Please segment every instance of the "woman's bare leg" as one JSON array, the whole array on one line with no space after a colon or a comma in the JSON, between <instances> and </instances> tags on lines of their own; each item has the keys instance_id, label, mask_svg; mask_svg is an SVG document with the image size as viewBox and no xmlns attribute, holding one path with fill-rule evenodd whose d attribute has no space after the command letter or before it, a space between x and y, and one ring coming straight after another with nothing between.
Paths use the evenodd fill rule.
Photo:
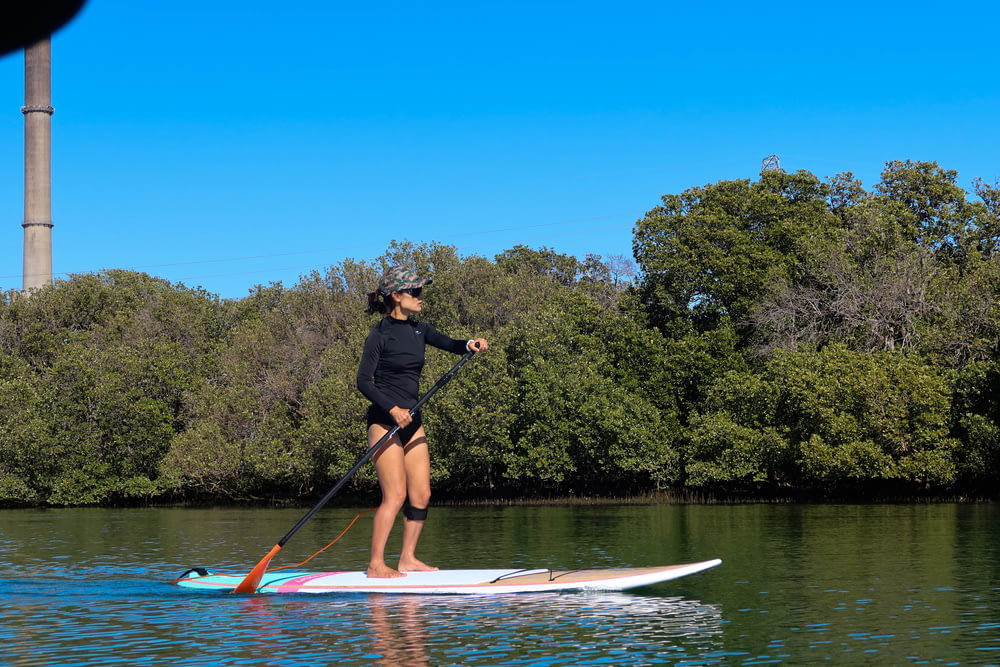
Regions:
<instances>
[{"instance_id":1,"label":"woman's bare leg","mask_svg":"<svg viewBox=\"0 0 1000 667\"><path fill-rule=\"evenodd\" d=\"M427 508L431 497L430 480L430 467L428 447L425 432L421 427L403 449L406 481L406 489L410 505L415 508ZM424 524L424 520L411 520L404 517L402 546L398 568L400 572L415 571L433 571L438 569L417 559L415 552Z\"/></svg>"},{"instance_id":2,"label":"woman's bare leg","mask_svg":"<svg viewBox=\"0 0 1000 667\"><path fill-rule=\"evenodd\" d=\"M396 518L407 496L407 483L403 449L397 436L393 436L373 457L382 493L382 501L374 516L370 558L367 570L367 576L375 578L388 578L405 576L404 574L388 566L385 562L385 548ZM389 430L382 425L374 424L368 428L368 446L372 446Z\"/></svg>"}]
</instances>

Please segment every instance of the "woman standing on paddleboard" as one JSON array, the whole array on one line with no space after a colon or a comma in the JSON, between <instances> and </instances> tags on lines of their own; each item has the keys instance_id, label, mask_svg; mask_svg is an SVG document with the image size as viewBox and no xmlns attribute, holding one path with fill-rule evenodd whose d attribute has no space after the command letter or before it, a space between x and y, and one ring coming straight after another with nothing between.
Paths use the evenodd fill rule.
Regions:
<instances>
[{"instance_id":1,"label":"woman standing on paddleboard","mask_svg":"<svg viewBox=\"0 0 1000 667\"><path fill-rule=\"evenodd\" d=\"M357 387L372 403L367 412L368 443L371 447L396 424L401 428L373 457L382 493L382 501L374 516L370 561L367 570L368 577L401 577L408 571L437 570L416 558L415 551L427 514L430 497L430 467L428 447L420 413L411 416L408 410L418 402L418 386L426 344L457 354L486 350L488 346L486 339L455 340L439 332L429 324L411 319L423 309L422 288L433 280L422 277L404 267L395 266L389 269L381 279L378 289L368 295L368 314L387 314L372 329L366 340L357 377ZM403 537L398 569L391 568L385 562L385 547L397 515L402 508L404 516Z\"/></svg>"}]
</instances>

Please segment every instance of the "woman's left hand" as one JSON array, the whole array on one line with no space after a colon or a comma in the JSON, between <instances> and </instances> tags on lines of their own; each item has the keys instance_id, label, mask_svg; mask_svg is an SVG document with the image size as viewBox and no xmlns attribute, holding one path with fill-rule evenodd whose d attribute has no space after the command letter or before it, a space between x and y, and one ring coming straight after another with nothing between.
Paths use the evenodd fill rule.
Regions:
<instances>
[{"instance_id":1,"label":"woman's left hand","mask_svg":"<svg viewBox=\"0 0 1000 667\"><path fill-rule=\"evenodd\" d=\"M483 338L478 338L473 340L472 340L468 346L469 349L478 352L482 352L488 349L488 342Z\"/></svg>"}]
</instances>

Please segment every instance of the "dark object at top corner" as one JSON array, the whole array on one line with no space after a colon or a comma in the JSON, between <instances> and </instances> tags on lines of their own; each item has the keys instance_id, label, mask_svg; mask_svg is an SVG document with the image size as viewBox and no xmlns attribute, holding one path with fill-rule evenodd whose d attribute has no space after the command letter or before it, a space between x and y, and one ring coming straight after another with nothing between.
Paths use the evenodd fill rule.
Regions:
<instances>
[{"instance_id":1,"label":"dark object at top corner","mask_svg":"<svg viewBox=\"0 0 1000 667\"><path fill-rule=\"evenodd\" d=\"M85 4L86 0L36 0L22 3L14 2L5 3L0 12L0 56L22 49L52 34L69 22Z\"/></svg>"}]
</instances>

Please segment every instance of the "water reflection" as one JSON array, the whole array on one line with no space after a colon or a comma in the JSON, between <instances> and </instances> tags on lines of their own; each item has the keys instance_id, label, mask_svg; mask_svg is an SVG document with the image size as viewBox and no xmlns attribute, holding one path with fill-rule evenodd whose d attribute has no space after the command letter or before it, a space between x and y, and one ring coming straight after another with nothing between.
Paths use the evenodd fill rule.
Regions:
<instances>
[{"instance_id":1,"label":"water reflection","mask_svg":"<svg viewBox=\"0 0 1000 667\"><path fill-rule=\"evenodd\" d=\"M721 610L716 606L682 598L610 593L594 594L570 594L549 593L502 596L369 596L367 603L373 660L382 665L423 665L432 664L493 665L515 660L522 664L574 664L607 663L612 657L615 665L644 664L670 656L671 660L714 652L721 648Z\"/></svg>"},{"instance_id":2,"label":"water reflection","mask_svg":"<svg viewBox=\"0 0 1000 667\"><path fill-rule=\"evenodd\" d=\"M246 625L249 631L246 637L248 647L258 658L258 664L276 664L284 650L285 636L280 610L275 608L265 596L240 596L236 598L238 613L243 625Z\"/></svg>"},{"instance_id":3,"label":"water reflection","mask_svg":"<svg viewBox=\"0 0 1000 667\"><path fill-rule=\"evenodd\" d=\"M426 644L426 624L422 616L423 611L419 601L412 596L397 596L391 600L383 596L372 596L367 602L370 618L368 626L372 645L371 652L374 658L374 664L382 665L417 666L429 665Z\"/></svg>"},{"instance_id":4,"label":"water reflection","mask_svg":"<svg viewBox=\"0 0 1000 667\"><path fill-rule=\"evenodd\" d=\"M561 664L585 665L590 664L638 665L659 662L696 661L703 665L718 661L723 652L723 621L720 607L687 598L621 593L578 594L548 593L495 596L325 595L258 596L238 598L234 616L226 625L240 638L253 658L240 664L273 665L341 663L412 666L440 665Z\"/></svg>"}]
</instances>

